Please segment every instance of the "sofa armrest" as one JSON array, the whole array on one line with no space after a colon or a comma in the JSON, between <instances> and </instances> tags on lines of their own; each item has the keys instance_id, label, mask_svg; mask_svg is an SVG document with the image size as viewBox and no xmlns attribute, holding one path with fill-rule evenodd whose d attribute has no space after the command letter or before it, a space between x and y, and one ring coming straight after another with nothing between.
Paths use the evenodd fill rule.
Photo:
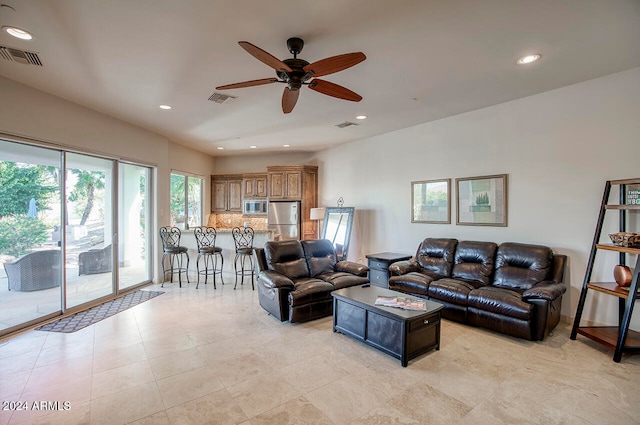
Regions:
<instances>
[{"instance_id":1,"label":"sofa armrest","mask_svg":"<svg viewBox=\"0 0 640 425\"><path fill-rule=\"evenodd\" d=\"M398 276L406 274L412 272L420 272L421 268L418 263L414 260L405 260L401 261L395 262L390 265L388 269L392 276Z\"/></svg>"},{"instance_id":2,"label":"sofa armrest","mask_svg":"<svg viewBox=\"0 0 640 425\"><path fill-rule=\"evenodd\" d=\"M336 264L336 271L349 273L353 274L357 276L366 276L369 270L368 267L359 263L348 261L341 261Z\"/></svg>"},{"instance_id":3,"label":"sofa armrest","mask_svg":"<svg viewBox=\"0 0 640 425\"><path fill-rule=\"evenodd\" d=\"M524 300L535 299L544 299L550 301L552 301L562 296L566 291L566 285L563 283L559 283L552 281L544 281L539 283L533 287L523 292L522 296Z\"/></svg>"},{"instance_id":4,"label":"sofa armrest","mask_svg":"<svg viewBox=\"0 0 640 425\"><path fill-rule=\"evenodd\" d=\"M282 274L272 270L267 270L259 272L258 279L264 286L270 289L294 289L294 282L288 277Z\"/></svg>"}]
</instances>

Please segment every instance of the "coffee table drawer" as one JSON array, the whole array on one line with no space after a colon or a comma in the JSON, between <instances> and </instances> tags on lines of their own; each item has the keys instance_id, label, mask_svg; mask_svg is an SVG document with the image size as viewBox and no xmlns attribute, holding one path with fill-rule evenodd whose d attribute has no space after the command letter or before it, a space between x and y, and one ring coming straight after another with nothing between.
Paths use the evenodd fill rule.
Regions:
<instances>
[{"instance_id":1,"label":"coffee table drawer","mask_svg":"<svg viewBox=\"0 0 640 425\"><path fill-rule=\"evenodd\" d=\"M424 319L416 320L410 323L407 338L407 345L406 349L407 357L411 358L431 350L432 349L439 350L440 332L440 315L439 313Z\"/></svg>"}]
</instances>

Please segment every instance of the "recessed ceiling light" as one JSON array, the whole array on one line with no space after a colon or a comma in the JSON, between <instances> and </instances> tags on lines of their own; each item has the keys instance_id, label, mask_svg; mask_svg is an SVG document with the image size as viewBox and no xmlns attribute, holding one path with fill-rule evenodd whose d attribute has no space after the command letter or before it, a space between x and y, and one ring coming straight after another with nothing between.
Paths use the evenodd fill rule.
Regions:
<instances>
[{"instance_id":1,"label":"recessed ceiling light","mask_svg":"<svg viewBox=\"0 0 640 425\"><path fill-rule=\"evenodd\" d=\"M258 147L254 145L251 145L250 147L251 149L255 149Z\"/></svg>"},{"instance_id":2,"label":"recessed ceiling light","mask_svg":"<svg viewBox=\"0 0 640 425\"><path fill-rule=\"evenodd\" d=\"M536 61L540 59L542 55L538 54L531 54L533 55L528 55L520 58L517 61L518 64L528 64Z\"/></svg>"},{"instance_id":3,"label":"recessed ceiling light","mask_svg":"<svg viewBox=\"0 0 640 425\"><path fill-rule=\"evenodd\" d=\"M163 104L164 105L160 105L159 108L165 110L169 110L173 108L169 105Z\"/></svg>"},{"instance_id":4,"label":"recessed ceiling light","mask_svg":"<svg viewBox=\"0 0 640 425\"><path fill-rule=\"evenodd\" d=\"M217 150L224 150L224 147L217 147Z\"/></svg>"},{"instance_id":5,"label":"recessed ceiling light","mask_svg":"<svg viewBox=\"0 0 640 425\"><path fill-rule=\"evenodd\" d=\"M6 32L14 37L25 40L29 40L33 39L33 35L27 31L24 30L16 27L7 26L3 26L2 29Z\"/></svg>"},{"instance_id":6,"label":"recessed ceiling light","mask_svg":"<svg viewBox=\"0 0 640 425\"><path fill-rule=\"evenodd\" d=\"M367 116L365 115L360 115L356 116L356 119L361 120L363 120L367 118Z\"/></svg>"},{"instance_id":7,"label":"recessed ceiling light","mask_svg":"<svg viewBox=\"0 0 640 425\"><path fill-rule=\"evenodd\" d=\"M284 144L283 147L290 147L290 145L288 144Z\"/></svg>"}]
</instances>

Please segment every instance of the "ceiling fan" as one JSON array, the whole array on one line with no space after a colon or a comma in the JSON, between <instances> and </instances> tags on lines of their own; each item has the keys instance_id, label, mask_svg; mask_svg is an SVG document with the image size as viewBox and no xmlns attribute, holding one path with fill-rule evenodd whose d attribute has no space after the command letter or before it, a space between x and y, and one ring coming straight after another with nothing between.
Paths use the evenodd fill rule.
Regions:
<instances>
[{"instance_id":1,"label":"ceiling fan","mask_svg":"<svg viewBox=\"0 0 640 425\"><path fill-rule=\"evenodd\" d=\"M276 70L277 78L266 78L225 85L216 87L216 90L223 90L248 87L276 83L284 83L288 85L284 90L282 100L282 109L285 114L291 113L297 102L300 88L304 85L317 92L341 99L358 102L362 99L360 95L340 85L316 78L338 72L351 67L365 60L366 56L362 52L348 53L327 58L311 63L297 57L304 45L303 39L295 37L287 39L287 48L294 58L286 59L281 61L269 53L246 41L241 41L237 43L257 59Z\"/></svg>"}]
</instances>

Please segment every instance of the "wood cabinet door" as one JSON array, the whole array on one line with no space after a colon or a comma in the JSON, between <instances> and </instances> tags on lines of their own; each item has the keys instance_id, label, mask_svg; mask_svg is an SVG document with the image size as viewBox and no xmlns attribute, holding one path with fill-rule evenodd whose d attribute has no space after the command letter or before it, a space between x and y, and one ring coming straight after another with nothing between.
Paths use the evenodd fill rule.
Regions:
<instances>
[{"instance_id":1,"label":"wood cabinet door","mask_svg":"<svg viewBox=\"0 0 640 425\"><path fill-rule=\"evenodd\" d=\"M267 197L267 177L266 175L263 177L257 177L254 181L253 187L254 189L254 196L259 197Z\"/></svg>"},{"instance_id":2,"label":"wood cabinet door","mask_svg":"<svg viewBox=\"0 0 640 425\"><path fill-rule=\"evenodd\" d=\"M242 180L233 180L228 182L228 211L242 211Z\"/></svg>"},{"instance_id":3,"label":"wood cabinet door","mask_svg":"<svg viewBox=\"0 0 640 425\"><path fill-rule=\"evenodd\" d=\"M243 196L246 197L251 197L255 196L255 179L251 178L244 178L243 181Z\"/></svg>"},{"instance_id":4,"label":"wood cabinet door","mask_svg":"<svg viewBox=\"0 0 640 425\"><path fill-rule=\"evenodd\" d=\"M285 195L285 172L271 172L269 174L270 184L269 197L272 199L284 199Z\"/></svg>"},{"instance_id":5,"label":"wood cabinet door","mask_svg":"<svg viewBox=\"0 0 640 425\"><path fill-rule=\"evenodd\" d=\"M298 171L293 172L287 172L286 175L285 198L295 200L302 200L302 173Z\"/></svg>"},{"instance_id":6,"label":"wood cabinet door","mask_svg":"<svg viewBox=\"0 0 640 425\"><path fill-rule=\"evenodd\" d=\"M212 203L212 211L218 212L227 210L227 181L217 181L213 180L212 183L212 195L211 199Z\"/></svg>"}]
</instances>

